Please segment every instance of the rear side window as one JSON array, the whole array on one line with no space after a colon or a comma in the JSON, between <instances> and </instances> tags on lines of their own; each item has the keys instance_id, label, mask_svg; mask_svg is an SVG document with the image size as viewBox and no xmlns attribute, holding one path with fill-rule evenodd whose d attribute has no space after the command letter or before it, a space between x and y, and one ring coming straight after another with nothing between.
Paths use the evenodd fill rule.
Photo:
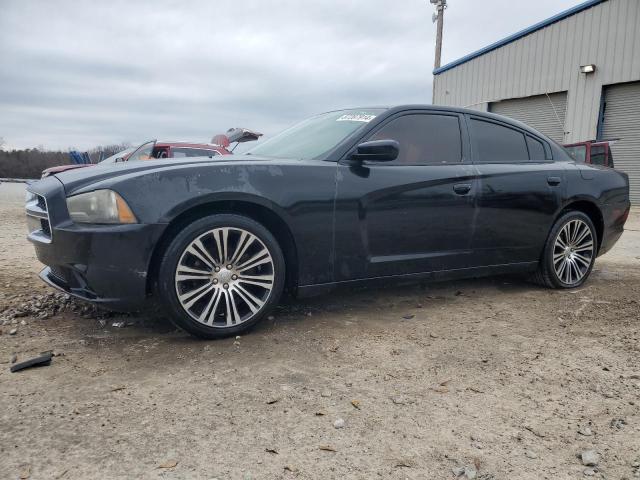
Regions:
<instances>
[{"instance_id":1,"label":"rear side window","mask_svg":"<svg viewBox=\"0 0 640 480\"><path fill-rule=\"evenodd\" d=\"M527 135L526 139L529 152L529 156L530 160L535 161L543 161L547 159L544 146L542 142L534 138Z\"/></svg>"},{"instance_id":2,"label":"rear side window","mask_svg":"<svg viewBox=\"0 0 640 480\"><path fill-rule=\"evenodd\" d=\"M462 159L462 144L459 120L457 116L436 114L413 114L402 116L392 120L371 136L368 140L377 140L390 139L398 141L400 149L398 158L389 164L412 165L441 164L460 163Z\"/></svg>"},{"instance_id":3,"label":"rear side window","mask_svg":"<svg viewBox=\"0 0 640 480\"><path fill-rule=\"evenodd\" d=\"M485 163L501 163L524 162L529 160L528 152L524 134L511 128L494 123L476 119L471 119L471 126L472 134L474 141L477 161Z\"/></svg>"},{"instance_id":4,"label":"rear side window","mask_svg":"<svg viewBox=\"0 0 640 480\"><path fill-rule=\"evenodd\" d=\"M605 150L605 146L600 145L598 146L591 146L591 163L595 165L599 165L604 166L606 165Z\"/></svg>"}]
</instances>

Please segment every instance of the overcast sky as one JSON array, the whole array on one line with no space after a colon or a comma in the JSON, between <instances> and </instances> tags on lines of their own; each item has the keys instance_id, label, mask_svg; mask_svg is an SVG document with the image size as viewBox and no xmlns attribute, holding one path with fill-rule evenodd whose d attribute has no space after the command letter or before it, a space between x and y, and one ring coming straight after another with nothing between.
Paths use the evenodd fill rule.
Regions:
<instances>
[{"instance_id":1,"label":"overcast sky","mask_svg":"<svg viewBox=\"0 0 640 480\"><path fill-rule=\"evenodd\" d=\"M0 0L0 135L8 147L85 148L124 141L138 143L150 138L204 141L232 126L243 126L271 134L311 114L342 107L431 102L435 29L428 0L152 0L146 2L127 0ZM445 16L443 65L576 4L579 0L450 0Z\"/></svg>"}]
</instances>

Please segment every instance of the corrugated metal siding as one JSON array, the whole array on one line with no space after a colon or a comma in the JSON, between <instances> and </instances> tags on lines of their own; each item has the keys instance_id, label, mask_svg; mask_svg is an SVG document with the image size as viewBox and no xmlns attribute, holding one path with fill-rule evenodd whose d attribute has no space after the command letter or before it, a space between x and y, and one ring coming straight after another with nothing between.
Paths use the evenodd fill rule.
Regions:
<instances>
[{"instance_id":1,"label":"corrugated metal siding","mask_svg":"<svg viewBox=\"0 0 640 480\"><path fill-rule=\"evenodd\" d=\"M630 183L630 192L631 202L635 205L640 205L640 82L610 86L605 89L605 107L603 135L604 139L612 139L619 138L620 140L611 146L615 168L624 171L629 175Z\"/></svg>"},{"instance_id":2,"label":"corrugated metal siding","mask_svg":"<svg viewBox=\"0 0 640 480\"><path fill-rule=\"evenodd\" d=\"M522 122L532 127L556 141L561 143L563 141L566 109L567 92L560 92L547 95L541 95L522 98L510 99L498 102L490 103L489 110L494 113L507 116Z\"/></svg>"},{"instance_id":3,"label":"corrugated metal siding","mask_svg":"<svg viewBox=\"0 0 640 480\"><path fill-rule=\"evenodd\" d=\"M603 85L640 80L640 0L609 0L534 32L522 38L435 76L434 104L469 107L484 110L489 103L505 99L524 97L553 92L568 91L564 142L581 141L595 138L601 94ZM595 74L585 75L580 73L579 67L585 64L595 64L597 68Z\"/></svg>"}]
</instances>

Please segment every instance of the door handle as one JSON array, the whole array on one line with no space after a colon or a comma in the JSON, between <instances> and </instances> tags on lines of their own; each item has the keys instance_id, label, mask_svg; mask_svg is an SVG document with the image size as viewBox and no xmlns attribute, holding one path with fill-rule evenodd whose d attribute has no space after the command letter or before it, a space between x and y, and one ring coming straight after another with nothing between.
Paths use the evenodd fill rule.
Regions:
<instances>
[{"instance_id":1,"label":"door handle","mask_svg":"<svg viewBox=\"0 0 640 480\"><path fill-rule=\"evenodd\" d=\"M453 187L454 192L459 195L464 195L468 194L471 190L472 187L471 184L455 184Z\"/></svg>"},{"instance_id":2,"label":"door handle","mask_svg":"<svg viewBox=\"0 0 640 480\"><path fill-rule=\"evenodd\" d=\"M556 176L549 176L547 179L548 184L551 186L556 186L560 184L561 182L561 178Z\"/></svg>"}]
</instances>

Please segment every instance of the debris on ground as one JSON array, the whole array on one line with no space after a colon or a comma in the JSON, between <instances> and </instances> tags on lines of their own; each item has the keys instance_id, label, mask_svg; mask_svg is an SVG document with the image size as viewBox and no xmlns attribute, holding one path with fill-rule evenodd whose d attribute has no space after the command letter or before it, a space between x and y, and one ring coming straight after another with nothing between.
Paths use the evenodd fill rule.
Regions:
<instances>
[{"instance_id":1,"label":"debris on ground","mask_svg":"<svg viewBox=\"0 0 640 480\"><path fill-rule=\"evenodd\" d=\"M355 400L355 399L351 401L352 406L357 409L359 410L361 408L361 404L359 400Z\"/></svg>"},{"instance_id":2,"label":"debris on ground","mask_svg":"<svg viewBox=\"0 0 640 480\"><path fill-rule=\"evenodd\" d=\"M344 419L340 418L338 418L338 419L334 421L334 428L339 429L344 428L345 424L345 423Z\"/></svg>"},{"instance_id":3,"label":"debris on ground","mask_svg":"<svg viewBox=\"0 0 640 480\"><path fill-rule=\"evenodd\" d=\"M319 448L320 450L332 452L336 452L337 450L333 447L329 445L320 445Z\"/></svg>"},{"instance_id":4,"label":"debris on ground","mask_svg":"<svg viewBox=\"0 0 640 480\"><path fill-rule=\"evenodd\" d=\"M48 292L50 293L38 294L28 297L25 295L19 295L14 298L10 305L0 312L0 325L18 324L17 319L28 317L43 320L53 317L65 311L69 311L80 315L85 318L99 319L110 318L116 316L122 316L123 314L102 309L98 306L80 301L65 293L57 292ZM26 325L26 320L22 320L19 324Z\"/></svg>"},{"instance_id":5,"label":"debris on ground","mask_svg":"<svg viewBox=\"0 0 640 480\"><path fill-rule=\"evenodd\" d=\"M159 465L158 468L164 469L168 469L176 467L178 465L178 461L172 460L167 460Z\"/></svg>"},{"instance_id":6,"label":"debris on ground","mask_svg":"<svg viewBox=\"0 0 640 480\"><path fill-rule=\"evenodd\" d=\"M613 428L620 430L626 425L626 421L624 419L618 418L613 418L610 423L610 427Z\"/></svg>"},{"instance_id":7,"label":"debris on ground","mask_svg":"<svg viewBox=\"0 0 640 480\"><path fill-rule=\"evenodd\" d=\"M581 453L580 457L584 466L597 466L600 460L600 456L596 450L590 449L591 450L586 450Z\"/></svg>"},{"instance_id":8,"label":"debris on ground","mask_svg":"<svg viewBox=\"0 0 640 480\"><path fill-rule=\"evenodd\" d=\"M53 352L43 352L40 356L18 363L13 364L10 368L10 372L15 372L29 368L39 366L47 366L51 364L51 360L53 356Z\"/></svg>"},{"instance_id":9,"label":"debris on ground","mask_svg":"<svg viewBox=\"0 0 640 480\"><path fill-rule=\"evenodd\" d=\"M466 479L471 480L476 479L477 475L477 470L475 466L471 465L466 465L462 467L453 468L452 471L455 477L462 477Z\"/></svg>"},{"instance_id":10,"label":"debris on ground","mask_svg":"<svg viewBox=\"0 0 640 480\"><path fill-rule=\"evenodd\" d=\"M578 429L578 434L585 436L591 436L594 434L589 426L584 426Z\"/></svg>"}]
</instances>

